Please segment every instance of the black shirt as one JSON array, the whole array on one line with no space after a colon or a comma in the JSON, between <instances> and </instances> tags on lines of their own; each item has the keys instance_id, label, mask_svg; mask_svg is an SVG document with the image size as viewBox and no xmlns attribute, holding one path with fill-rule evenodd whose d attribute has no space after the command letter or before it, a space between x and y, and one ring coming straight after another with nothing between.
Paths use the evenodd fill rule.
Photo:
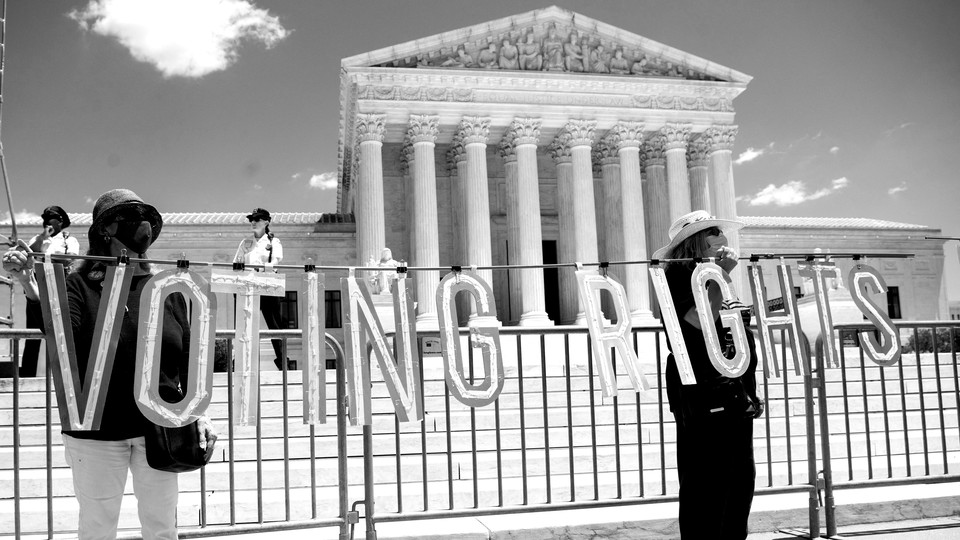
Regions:
<instances>
[{"instance_id":1,"label":"black shirt","mask_svg":"<svg viewBox=\"0 0 960 540\"><path fill-rule=\"evenodd\" d=\"M140 296L151 275L133 276L119 335L116 353L99 431L63 431L76 438L100 440L120 440L143 436L150 423L139 410L134 395L134 380L140 316ZM165 298L160 365L160 394L166 401L175 401L182 397L181 382L186 383L189 351L190 330L185 301L181 293L172 293ZM91 344L94 334L104 280L90 280L75 271L66 277L67 293L80 381L84 381Z\"/></svg>"}]
</instances>

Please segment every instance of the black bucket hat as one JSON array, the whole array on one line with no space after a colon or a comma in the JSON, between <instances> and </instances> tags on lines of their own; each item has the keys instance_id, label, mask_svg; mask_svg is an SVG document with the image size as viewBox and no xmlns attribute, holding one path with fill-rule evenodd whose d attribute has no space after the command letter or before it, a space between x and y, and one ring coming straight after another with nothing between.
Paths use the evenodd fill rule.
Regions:
<instances>
[{"instance_id":1,"label":"black bucket hat","mask_svg":"<svg viewBox=\"0 0 960 540\"><path fill-rule=\"evenodd\" d=\"M93 237L100 226L109 224L116 216L127 210L139 210L144 220L151 222L153 242L157 239L162 229L163 221L161 216L155 207L146 203L134 192L128 189L118 188L106 192L99 197L94 206L92 217L92 223L89 230L89 236Z\"/></svg>"},{"instance_id":2,"label":"black bucket hat","mask_svg":"<svg viewBox=\"0 0 960 540\"><path fill-rule=\"evenodd\" d=\"M58 219L61 223L61 227L65 229L69 227L71 223L69 216L60 206L52 205L44 209L41 215L41 217L44 223L52 219Z\"/></svg>"}]
</instances>

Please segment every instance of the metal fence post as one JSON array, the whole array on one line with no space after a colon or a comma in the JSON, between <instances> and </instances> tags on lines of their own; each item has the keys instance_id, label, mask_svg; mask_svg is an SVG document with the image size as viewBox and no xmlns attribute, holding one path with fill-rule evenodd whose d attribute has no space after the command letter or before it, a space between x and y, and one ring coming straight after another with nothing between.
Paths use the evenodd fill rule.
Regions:
<instances>
[{"instance_id":1,"label":"metal fence post","mask_svg":"<svg viewBox=\"0 0 960 540\"><path fill-rule=\"evenodd\" d=\"M823 465L824 498L823 502L827 537L832 539L836 534L835 504L834 500L830 443L830 433L828 421L825 368L823 361L824 357L824 344L821 336L817 341L816 348L816 370L818 375L814 381L817 387L819 409L820 429L821 450Z\"/></svg>"},{"instance_id":2,"label":"metal fence post","mask_svg":"<svg viewBox=\"0 0 960 540\"><path fill-rule=\"evenodd\" d=\"M337 375L336 388L337 441L338 451L338 496L340 524L339 540L349 540L351 536L350 532L351 522L349 515L347 448L347 438L346 419L347 413L345 371L345 357L342 345L332 336L326 333L325 342L334 351L336 358L336 371Z\"/></svg>"},{"instance_id":3,"label":"metal fence post","mask_svg":"<svg viewBox=\"0 0 960 540\"><path fill-rule=\"evenodd\" d=\"M811 487L808 506L810 538L820 538L819 501L819 493L817 465L816 425L813 396L814 386L812 370L809 369L810 359L808 343L804 339L804 344L799 346L808 346L804 359L809 366L803 378L806 431L808 478ZM789 408L789 401L785 405Z\"/></svg>"}]
</instances>

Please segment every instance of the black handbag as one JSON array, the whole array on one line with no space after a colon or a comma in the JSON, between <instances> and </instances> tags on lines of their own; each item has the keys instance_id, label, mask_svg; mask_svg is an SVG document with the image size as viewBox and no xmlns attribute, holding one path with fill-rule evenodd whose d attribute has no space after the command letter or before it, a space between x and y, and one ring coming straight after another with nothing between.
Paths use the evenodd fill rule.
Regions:
<instances>
[{"instance_id":1,"label":"black handbag","mask_svg":"<svg viewBox=\"0 0 960 540\"><path fill-rule=\"evenodd\" d=\"M145 436L145 448L148 465L153 469L176 473L193 471L206 465L212 452L208 452L200 447L200 438L197 421L183 426L174 428L158 426L152 423Z\"/></svg>"},{"instance_id":2,"label":"black handbag","mask_svg":"<svg viewBox=\"0 0 960 540\"><path fill-rule=\"evenodd\" d=\"M694 385L685 385L680 388L681 409L683 420L688 423L693 423L705 420L714 415L722 415L732 418L753 418L757 416L757 406L747 393L742 381L738 378L717 377L711 380L700 382Z\"/></svg>"}]
</instances>

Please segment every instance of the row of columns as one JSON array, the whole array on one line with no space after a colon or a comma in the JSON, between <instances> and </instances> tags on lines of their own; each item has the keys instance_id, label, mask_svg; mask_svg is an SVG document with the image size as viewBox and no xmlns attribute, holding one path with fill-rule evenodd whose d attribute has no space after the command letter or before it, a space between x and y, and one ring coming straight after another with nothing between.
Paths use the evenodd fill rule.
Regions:
<instances>
[{"instance_id":1,"label":"row of columns","mask_svg":"<svg viewBox=\"0 0 960 540\"><path fill-rule=\"evenodd\" d=\"M603 253L605 260L643 260L655 249L667 243L667 231L673 219L694 209L704 209L722 218L736 218L731 161L732 145L738 128L727 125L711 127L691 142L692 130L689 124L668 124L654 134L645 134L642 122L618 122L601 141L596 141L596 121L576 119L568 121L548 146L556 165L559 232L558 253L560 262L599 261L593 165L596 154L602 179ZM463 117L448 156L459 180L452 183L455 259L487 267L493 262L486 152L490 128L489 118ZM498 150L504 160L507 186L508 256L512 265L535 266L542 264L542 237L537 156L542 121L534 118L516 118L505 131ZM435 145L439 130L438 116L411 115L402 159L409 171L412 266L439 267L439 237L436 194ZM385 115L360 114L357 123L358 142L357 229L358 258L364 259L380 251L385 242L382 155ZM519 324L527 327L553 325L546 313L542 268L511 269L511 309L520 313ZM634 324L653 322L645 268L639 265L625 265L611 269L624 285ZM415 272L419 325L435 326L437 317L433 294L439 279L439 271ZM561 272L561 322L584 323L585 317L572 271ZM480 270L480 276L492 284L492 270ZM730 243L738 247L736 237Z\"/></svg>"}]
</instances>

